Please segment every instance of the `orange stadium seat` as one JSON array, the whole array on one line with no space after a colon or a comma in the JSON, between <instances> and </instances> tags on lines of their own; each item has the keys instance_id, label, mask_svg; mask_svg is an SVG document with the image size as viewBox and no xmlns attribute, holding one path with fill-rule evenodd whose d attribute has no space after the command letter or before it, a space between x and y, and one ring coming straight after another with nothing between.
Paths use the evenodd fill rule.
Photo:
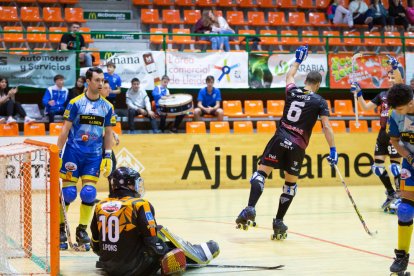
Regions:
<instances>
[{"instance_id":1,"label":"orange stadium seat","mask_svg":"<svg viewBox=\"0 0 414 276\"><path fill-rule=\"evenodd\" d=\"M153 0L153 4L159 6L170 6L175 4L170 0Z\"/></svg>"},{"instance_id":2,"label":"orange stadium seat","mask_svg":"<svg viewBox=\"0 0 414 276\"><path fill-rule=\"evenodd\" d=\"M212 7L216 6L216 2L213 0L197 0L197 4L195 5L206 8L207 7Z\"/></svg>"},{"instance_id":3,"label":"orange stadium seat","mask_svg":"<svg viewBox=\"0 0 414 276\"><path fill-rule=\"evenodd\" d=\"M312 2L312 0L298 0L296 1L298 8L305 9L314 9L315 7Z\"/></svg>"},{"instance_id":4,"label":"orange stadium seat","mask_svg":"<svg viewBox=\"0 0 414 276\"><path fill-rule=\"evenodd\" d=\"M303 44L307 44L313 46L324 46L324 42L320 41L319 34L319 33L316 29L315 31L303 30L302 33L302 42ZM314 37L309 37L312 36Z\"/></svg>"},{"instance_id":5,"label":"orange stadium seat","mask_svg":"<svg viewBox=\"0 0 414 276\"><path fill-rule=\"evenodd\" d=\"M23 33L3 33L3 37L5 42L9 42L11 43L18 42L25 42L26 40ZM13 32L13 31L17 32L21 32L23 31L23 27L19 26L4 26L3 29L3 31L8 32Z\"/></svg>"},{"instance_id":6,"label":"orange stadium seat","mask_svg":"<svg viewBox=\"0 0 414 276\"><path fill-rule=\"evenodd\" d=\"M256 130L257 128L257 133L274 133L276 130L276 122L274 121L257 121L257 125Z\"/></svg>"},{"instance_id":7,"label":"orange stadium seat","mask_svg":"<svg viewBox=\"0 0 414 276\"><path fill-rule=\"evenodd\" d=\"M52 34L52 32L66 32L68 31L67 27L49 27L49 41L52 43L60 43L61 38L63 34Z\"/></svg>"},{"instance_id":8,"label":"orange stadium seat","mask_svg":"<svg viewBox=\"0 0 414 276\"><path fill-rule=\"evenodd\" d=\"M184 22L185 24L189 24L193 25L201 18L201 14L200 10L184 10Z\"/></svg>"},{"instance_id":9,"label":"orange stadium seat","mask_svg":"<svg viewBox=\"0 0 414 276\"><path fill-rule=\"evenodd\" d=\"M283 12L269 12L268 15L268 22L273 26L287 26L288 24L288 22L286 22L285 15L285 13Z\"/></svg>"},{"instance_id":10,"label":"orange stadium seat","mask_svg":"<svg viewBox=\"0 0 414 276\"><path fill-rule=\"evenodd\" d=\"M147 24L161 24L162 22L159 18L159 14L158 9L141 9L141 19L142 23Z\"/></svg>"},{"instance_id":11,"label":"orange stadium seat","mask_svg":"<svg viewBox=\"0 0 414 276\"><path fill-rule=\"evenodd\" d=\"M29 55L30 51L29 51L30 49L26 47L13 47L8 49L9 50L9 54L20 55Z\"/></svg>"},{"instance_id":12,"label":"orange stadium seat","mask_svg":"<svg viewBox=\"0 0 414 276\"><path fill-rule=\"evenodd\" d=\"M336 116L333 114L335 114L332 110L332 106L330 100L326 100L326 102L328 106L329 111L331 116Z\"/></svg>"},{"instance_id":13,"label":"orange stadium seat","mask_svg":"<svg viewBox=\"0 0 414 276\"><path fill-rule=\"evenodd\" d=\"M345 121L341 120L334 120L330 121L331 126L335 134L338 133L344 133L346 132L346 128Z\"/></svg>"},{"instance_id":14,"label":"orange stadium seat","mask_svg":"<svg viewBox=\"0 0 414 276\"><path fill-rule=\"evenodd\" d=\"M293 0L276 0L276 5L278 8L291 9L296 9L297 7L297 5L293 3Z\"/></svg>"},{"instance_id":15,"label":"orange stadium seat","mask_svg":"<svg viewBox=\"0 0 414 276\"><path fill-rule=\"evenodd\" d=\"M41 32L46 32L46 28L44 27L33 27L31 26L27 28L27 42L34 43L47 43L48 41L46 34L47 33L38 33Z\"/></svg>"},{"instance_id":16,"label":"orange stadium seat","mask_svg":"<svg viewBox=\"0 0 414 276\"><path fill-rule=\"evenodd\" d=\"M323 31L323 36L331 37L332 36L336 36L332 38L328 38L328 42L330 46L337 46L342 45L341 39L340 36L340 32L338 31Z\"/></svg>"},{"instance_id":17,"label":"orange stadium seat","mask_svg":"<svg viewBox=\"0 0 414 276\"><path fill-rule=\"evenodd\" d=\"M73 4L71 5L76 4L80 1L78 0L59 0L59 3L64 4Z\"/></svg>"},{"instance_id":18,"label":"orange stadium seat","mask_svg":"<svg viewBox=\"0 0 414 276\"><path fill-rule=\"evenodd\" d=\"M36 3L36 1L34 0L16 0L17 3ZM2 0L1 2L3 2Z\"/></svg>"},{"instance_id":19,"label":"orange stadium seat","mask_svg":"<svg viewBox=\"0 0 414 276\"><path fill-rule=\"evenodd\" d=\"M335 114L338 116L355 116L354 110L353 109L352 100L334 100L334 106Z\"/></svg>"},{"instance_id":20,"label":"orange stadium seat","mask_svg":"<svg viewBox=\"0 0 414 276\"><path fill-rule=\"evenodd\" d=\"M52 23L56 22L59 23L64 22L61 11L60 7L43 7L43 21L47 23Z\"/></svg>"},{"instance_id":21,"label":"orange stadium seat","mask_svg":"<svg viewBox=\"0 0 414 276\"><path fill-rule=\"evenodd\" d=\"M405 42L406 46L414 46L414 32L404 32Z\"/></svg>"},{"instance_id":22,"label":"orange stadium seat","mask_svg":"<svg viewBox=\"0 0 414 276\"><path fill-rule=\"evenodd\" d=\"M310 12L309 15L309 24L313 26L329 26L332 24L327 20L326 15L324 12Z\"/></svg>"},{"instance_id":23,"label":"orange stadium seat","mask_svg":"<svg viewBox=\"0 0 414 276\"><path fill-rule=\"evenodd\" d=\"M134 0L132 1L133 5L144 6L148 6L152 4L152 1L150 0Z\"/></svg>"},{"instance_id":24,"label":"orange stadium seat","mask_svg":"<svg viewBox=\"0 0 414 276\"><path fill-rule=\"evenodd\" d=\"M240 35L256 35L256 31L254 30L239 30L238 33ZM230 44L238 44L242 41L245 40L246 37L240 36L236 39L238 39L238 41L230 41ZM245 43L244 41L243 43Z\"/></svg>"},{"instance_id":25,"label":"orange stadium seat","mask_svg":"<svg viewBox=\"0 0 414 276\"><path fill-rule=\"evenodd\" d=\"M298 32L297 30L283 30L281 31L281 35L282 35L280 44L287 45L302 45L302 44L299 39Z\"/></svg>"},{"instance_id":26,"label":"orange stadium seat","mask_svg":"<svg viewBox=\"0 0 414 276\"><path fill-rule=\"evenodd\" d=\"M17 7L13 6L0 6L0 22L16 22L20 21L17 11Z\"/></svg>"},{"instance_id":27,"label":"orange stadium seat","mask_svg":"<svg viewBox=\"0 0 414 276\"><path fill-rule=\"evenodd\" d=\"M251 0L239 0L238 2L238 6L243 9L243 8L250 9L256 8L258 5L253 2L255 1Z\"/></svg>"},{"instance_id":28,"label":"orange stadium seat","mask_svg":"<svg viewBox=\"0 0 414 276\"><path fill-rule=\"evenodd\" d=\"M83 9L81 8L65 8L64 11L65 21L70 23L75 22L81 22L79 23L86 22L86 21L83 16Z\"/></svg>"},{"instance_id":29,"label":"orange stadium seat","mask_svg":"<svg viewBox=\"0 0 414 276\"><path fill-rule=\"evenodd\" d=\"M227 19L229 25L233 26L246 25L246 23L244 19L244 16L242 11L228 11L226 15Z\"/></svg>"},{"instance_id":30,"label":"orange stadium seat","mask_svg":"<svg viewBox=\"0 0 414 276\"><path fill-rule=\"evenodd\" d=\"M234 121L233 124L233 129L234 133L239 133L237 134L244 133L253 133L253 125L251 121Z\"/></svg>"},{"instance_id":31,"label":"orange stadium seat","mask_svg":"<svg viewBox=\"0 0 414 276\"><path fill-rule=\"evenodd\" d=\"M191 7L195 6L195 1L191 0L176 0L175 3L175 5L183 7Z\"/></svg>"},{"instance_id":32,"label":"orange stadium seat","mask_svg":"<svg viewBox=\"0 0 414 276\"><path fill-rule=\"evenodd\" d=\"M275 0L258 0L256 1L259 7L264 8L275 8L276 5Z\"/></svg>"},{"instance_id":33,"label":"orange stadium seat","mask_svg":"<svg viewBox=\"0 0 414 276\"><path fill-rule=\"evenodd\" d=\"M263 104L262 100L245 100L244 103L244 109L245 113L247 116L256 117L262 117L266 115L264 112Z\"/></svg>"},{"instance_id":34,"label":"orange stadium seat","mask_svg":"<svg viewBox=\"0 0 414 276\"><path fill-rule=\"evenodd\" d=\"M289 12L288 15L288 21L290 26L307 26L308 24L305 19L305 13L303 12Z\"/></svg>"},{"instance_id":35,"label":"orange stadium seat","mask_svg":"<svg viewBox=\"0 0 414 276\"><path fill-rule=\"evenodd\" d=\"M164 36L162 35L157 35L151 34L150 37L150 42L154 44L162 44L163 42ZM152 33L168 33L168 29L166 28L151 28L150 31ZM169 41L168 35L167 34L166 38L167 44Z\"/></svg>"},{"instance_id":36,"label":"orange stadium seat","mask_svg":"<svg viewBox=\"0 0 414 276\"><path fill-rule=\"evenodd\" d=\"M381 40L381 33L379 32L372 32L366 31L365 33L364 31L364 36L365 44L368 46L384 46L383 42Z\"/></svg>"},{"instance_id":37,"label":"orange stadium seat","mask_svg":"<svg viewBox=\"0 0 414 276\"><path fill-rule=\"evenodd\" d=\"M277 36L271 37L262 36L261 38L260 36L261 41L260 45L276 45L280 42L278 42L278 38ZM275 30L260 30L260 34L263 35L277 35L277 31Z\"/></svg>"},{"instance_id":38,"label":"orange stadium seat","mask_svg":"<svg viewBox=\"0 0 414 276\"><path fill-rule=\"evenodd\" d=\"M247 15L248 19L248 25L251 26L266 26L268 25L265 21L264 13L262 12L248 11Z\"/></svg>"},{"instance_id":39,"label":"orange stadium seat","mask_svg":"<svg viewBox=\"0 0 414 276\"><path fill-rule=\"evenodd\" d=\"M326 10L328 7L330 3L330 0L316 0L316 8Z\"/></svg>"},{"instance_id":40,"label":"orange stadium seat","mask_svg":"<svg viewBox=\"0 0 414 276\"><path fill-rule=\"evenodd\" d=\"M79 31L79 32L83 34L82 35L84 38L84 40L86 44L93 43L94 41L91 36L91 34L84 34L86 33L90 33L91 31L92 30L88 27L81 27Z\"/></svg>"},{"instance_id":41,"label":"orange stadium seat","mask_svg":"<svg viewBox=\"0 0 414 276\"><path fill-rule=\"evenodd\" d=\"M180 11L178 10L163 9L162 12L163 23L168 24L180 24L184 23L181 21L180 15Z\"/></svg>"},{"instance_id":42,"label":"orange stadium seat","mask_svg":"<svg viewBox=\"0 0 414 276\"><path fill-rule=\"evenodd\" d=\"M52 136L59 136L61 132L63 125L63 123L57 123L53 122L55 123L50 123L49 126L49 135Z\"/></svg>"},{"instance_id":43,"label":"orange stadium seat","mask_svg":"<svg viewBox=\"0 0 414 276\"><path fill-rule=\"evenodd\" d=\"M205 134L206 132L206 126L204 121L199 121L195 122L186 122L186 133L198 133Z\"/></svg>"},{"instance_id":44,"label":"orange stadium seat","mask_svg":"<svg viewBox=\"0 0 414 276\"><path fill-rule=\"evenodd\" d=\"M122 131L121 122L117 122L115 126L113 126L113 131L119 135L123 134L122 133Z\"/></svg>"},{"instance_id":45,"label":"orange stadium seat","mask_svg":"<svg viewBox=\"0 0 414 276\"><path fill-rule=\"evenodd\" d=\"M227 100L223 101L223 108L224 114L225 116L234 117L245 117L245 116L242 111L242 105L240 100L234 100L226 101Z\"/></svg>"},{"instance_id":46,"label":"orange stadium seat","mask_svg":"<svg viewBox=\"0 0 414 276\"><path fill-rule=\"evenodd\" d=\"M349 37L352 36L360 36L360 32L358 31L344 31L343 34L344 40L344 44L348 46L362 46L364 45L361 40L361 37Z\"/></svg>"},{"instance_id":47,"label":"orange stadium seat","mask_svg":"<svg viewBox=\"0 0 414 276\"><path fill-rule=\"evenodd\" d=\"M285 102L284 100L267 100L267 114L271 116L275 116L280 117L284 114L283 113Z\"/></svg>"},{"instance_id":48,"label":"orange stadium seat","mask_svg":"<svg viewBox=\"0 0 414 276\"><path fill-rule=\"evenodd\" d=\"M38 3L45 4L49 4L50 3L54 4L58 1L54 0L37 0Z\"/></svg>"},{"instance_id":49,"label":"orange stadium seat","mask_svg":"<svg viewBox=\"0 0 414 276\"><path fill-rule=\"evenodd\" d=\"M190 35L180 36L173 35L172 38L172 43L177 44L194 44L195 42L195 40L191 38L191 36ZM186 28L187 29L181 28L174 28L172 31L172 33L177 34L189 34L191 33L190 29Z\"/></svg>"},{"instance_id":50,"label":"orange stadium seat","mask_svg":"<svg viewBox=\"0 0 414 276\"><path fill-rule=\"evenodd\" d=\"M88 48L88 49L93 57L94 57L93 65L96 66L97 66L101 65L101 61L100 56L99 48Z\"/></svg>"},{"instance_id":51,"label":"orange stadium seat","mask_svg":"<svg viewBox=\"0 0 414 276\"><path fill-rule=\"evenodd\" d=\"M19 135L19 131L18 124L16 123L12 124L0 124L0 136L17 136Z\"/></svg>"},{"instance_id":52,"label":"orange stadium seat","mask_svg":"<svg viewBox=\"0 0 414 276\"><path fill-rule=\"evenodd\" d=\"M232 0L216 0L217 6L225 8L236 7L237 7L238 4Z\"/></svg>"},{"instance_id":53,"label":"orange stadium seat","mask_svg":"<svg viewBox=\"0 0 414 276\"><path fill-rule=\"evenodd\" d=\"M40 12L38 7L31 6L29 7L21 7L20 10L20 17L22 22L41 22L42 20L40 16Z\"/></svg>"},{"instance_id":54,"label":"orange stadium seat","mask_svg":"<svg viewBox=\"0 0 414 276\"><path fill-rule=\"evenodd\" d=\"M317 120L315 123L315 124L312 130L312 133L322 133L322 124L320 120Z\"/></svg>"},{"instance_id":55,"label":"orange stadium seat","mask_svg":"<svg viewBox=\"0 0 414 276\"><path fill-rule=\"evenodd\" d=\"M24 136L46 136L45 125L44 123L30 123L32 124L25 123L24 126Z\"/></svg>"},{"instance_id":56,"label":"orange stadium seat","mask_svg":"<svg viewBox=\"0 0 414 276\"><path fill-rule=\"evenodd\" d=\"M230 133L229 121L211 121L210 124L210 133L213 134L223 134Z\"/></svg>"},{"instance_id":57,"label":"orange stadium seat","mask_svg":"<svg viewBox=\"0 0 414 276\"><path fill-rule=\"evenodd\" d=\"M374 132L379 132L380 128L381 130L380 120L371 120L371 131Z\"/></svg>"},{"instance_id":58,"label":"orange stadium seat","mask_svg":"<svg viewBox=\"0 0 414 276\"><path fill-rule=\"evenodd\" d=\"M351 120L350 119L349 124L350 133L364 133L368 132L368 124L366 120L360 120L358 121L359 125L358 129L356 126L356 122L355 120Z\"/></svg>"},{"instance_id":59,"label":"orange stadium seat","mask_svg":"<svg viewBox=\"0 0 414 276\"><path fill-rule=\"evenodd\" d=\"M397 46L402 46L402 42L401 40L400 33L398 32L384 32L384 44L388 46L394 46L399 47ZM388 39L387 37L388 35Z\"/></svg>"}]
</instances>

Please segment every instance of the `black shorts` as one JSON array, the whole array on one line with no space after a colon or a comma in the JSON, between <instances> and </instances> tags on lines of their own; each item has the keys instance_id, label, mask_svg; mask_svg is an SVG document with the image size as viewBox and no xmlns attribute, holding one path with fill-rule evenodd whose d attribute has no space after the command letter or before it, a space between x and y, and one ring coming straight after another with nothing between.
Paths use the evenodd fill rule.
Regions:
<instances>
[{"instance_id":1,"label":"black shorts","mask_svg":"<svg viewBox=\"0 0 414 276\"><path fill-rule=\"evenodd\" d=\"M387 155L391 158L399 158L401 157L398 153L396 149L394 148L390 142L390 138L388 134L386 133L385 129L381 128L378 134L378 136L376 142L374 155L376 156L381 155Z\"/></svg>"},{"instance_id":2,"label":"black shorts","mask_svg":"<svg viewBox=\"0 0 414 276\"><path fill-rule=\"evenodd\" d=\"M259 163L276 169L280 169L285 171L290 174L295 176L299 176L300 171L305 154L305 150L300 147L294 143L291 142L286 138L279 135L274 135L267 145L259 162Z\"/></svg>"}]
</instances>

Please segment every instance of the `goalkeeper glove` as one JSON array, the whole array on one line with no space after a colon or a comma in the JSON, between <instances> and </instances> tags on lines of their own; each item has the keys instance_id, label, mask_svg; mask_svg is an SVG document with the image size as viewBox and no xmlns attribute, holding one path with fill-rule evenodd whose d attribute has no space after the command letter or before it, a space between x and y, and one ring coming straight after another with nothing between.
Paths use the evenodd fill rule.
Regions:
<instances>
[{"instance_id":1,"label":"goalkeeper glove","mask_svg":"<svg viewBox=\"0 0 414 276\"><path fill-rule=\"evenodd\" d=\"M330 150L330 154L328 158L327 156L327 159L330 165L333 167L338 163L338 155L336 151L336 147L331 147Z\"/></svg>"},{"instance_id":2,"label":"goalkeeper glove","mask_svg":"<svg viewBox=\"0 0 414 276\"><path fill-rule=\"evenodd\" d=\"M101 172L103 172L103 175L106 177L108 177L111 172L112 168L112 158L111 160L112 151L110 150L105 150L105 153L103 158L101 162L100 169Z\"/></svg>"},{"instance_id":3,"label":"goalkeeper glove","mask_svg":"<svg viewBox=\"0 0 414 276\"><path fill-rule=\"evenodd\" d=\"M395 70L398 68L399 64L398 60L390 55L387 55L389 59L388 59L387 63L392 66L392 69Z\"/></svg>"},{"instance_id":4,"label":"goalkeeper glove","mask_svg":"<svg viewBox=\"0 0 414 276\"><path fill-rule=\"evenodd\" d=\"M298 48L297 49L295 53L296 61L297 62L300 64L307 58L308 54L308 45L304 45L306 46L301 46Z\"/></svg>"},{"instance_id":5,"label":"goalkeeper glove","mask_svg":"<svg viewBox=\"0 0 414 276\"><path fill-rule=\"evenodd\" d=\"M357 97L363 96L362 95L362 91L360 85L359 86L358 82L353 82L351 85L350 91L355 94L356 92Z\"/></svg>"}]
</instances>

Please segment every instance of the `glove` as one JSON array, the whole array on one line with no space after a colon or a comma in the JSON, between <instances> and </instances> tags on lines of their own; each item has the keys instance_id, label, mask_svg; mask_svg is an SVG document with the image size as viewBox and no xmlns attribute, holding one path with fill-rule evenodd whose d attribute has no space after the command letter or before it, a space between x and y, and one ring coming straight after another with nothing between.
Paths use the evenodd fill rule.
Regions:
<instances>
[{"instance_id":1,"label":"glove","mask_svg":"<svg viewBox=\"0 0 414 276\"><path fill-rule=\"evenodd\" d=\"M360 86L358 82L353 82L352 84L351 82L351 86L350 90L352 94L353 93L355 94L356 92L357 97L363 96L362 95L362 91Z\"/></svg>"},{"instance_id":2,"label":"glove","mask_svg":"<svg viewBox=\"0 0 414 276\"><path fill-rule=\"evenodd\" d=\"M330 165L333 167L338 163L338 155L336 151L336 147L331 147L330 150L330 154L328 158L327 156L327 159Z\"/></svg>"},{"instance_id":3,"label":"glove","mask_svg":"<svg viewBox=\"0 0 414 276\"><path fill-rule=\"evenodd\" d=\"M398 68L399 64L398 60L390 55L387 55L389 59L388 59L387 63L392 66L392 69L395 70Z\"/></svg>"},{"instance_id":4,"label":"glove","mask_svg":"<svg viewBox=\"0 0 414 276\"><path fill-rule=\"evenodd\" d=\"M105 154L101 162L100 169L101 172L103 172L103 174L106 178L107 177L110 175L112 168L112 158L111 160L112 151L110 150L105 150Z\"/></svg>"},{"instance_id":5,"label":"glove","mask_svg":"<svg viewBox=\"0 0 414 276\"><path fill-rule=\"evenodd\" d=\"M297 49L295 55L296 59L296 63L297 62L300 64L307 58L308 54L308 45L304 45L306 46L301 46L298 48Z\"/></svg>"}]
</instances>

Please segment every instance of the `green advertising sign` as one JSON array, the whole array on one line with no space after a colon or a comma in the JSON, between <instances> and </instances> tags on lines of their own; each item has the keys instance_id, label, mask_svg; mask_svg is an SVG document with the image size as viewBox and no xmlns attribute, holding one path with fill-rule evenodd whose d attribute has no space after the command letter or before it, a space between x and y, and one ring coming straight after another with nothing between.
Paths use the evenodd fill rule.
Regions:
<instances>
[{"instance_id":1,"label":"green advertising sign","mask_svg":"<svg viewBox=\"0 0 414 276\"><path fill-rule=\"evenodd\" d=\"M108 39L125 40L134 40L139 39L139 34L110 34L101 33L97 34L93 34L90 36L94 39Z\"/></svg>"},{"instance_id":2,"label":"green advertising sign","mask_svg":"<svg viewBox=\"0 0 414 276\"><path fill-rule=\"evenodd\" d=\"M104 11L106 12L88 11L84 11L84 19L93 20L122 20L120 21L127 20L131 20L131 13L129 12L110 12Z\"/></svg>"}]
</instances>

